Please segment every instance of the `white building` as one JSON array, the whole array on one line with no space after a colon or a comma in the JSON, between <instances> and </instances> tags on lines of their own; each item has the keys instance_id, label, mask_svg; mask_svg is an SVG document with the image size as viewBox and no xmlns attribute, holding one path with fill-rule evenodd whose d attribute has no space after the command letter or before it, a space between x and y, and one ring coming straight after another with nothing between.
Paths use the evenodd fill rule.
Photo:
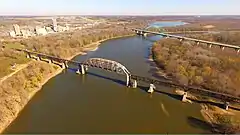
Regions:
<instances>
[{"instance_id":1,"label":"white building","mask_svg":"<svg viewBox=\"0 0 240 135\"><path fill-rule=\"evenodd\" d=\"M16 37L15 31L10 31L9 34L11 37Z\"/></svg>"},{"instance_id":2,"label":"white building","mask_svg":"<svg viewBox=\"0 0 240 135\"><path fill-rule=\"evenodd\" d=\"M21 36L22 35L20 29L19 25L15 24L13 26L16 36Z\"/></svg>"},{"instance_id":3,"label":"white building","mask_svg":"<svg viewBox=\"0 0 240 135\"><path fill-rule=\"evenodd\" d=\"M57 22L55 18L52 19L53 25L53 29L56 33L58 30Z\"/></svg>"},{"instance_id":4,"label":"white building","mask_svg":"<svg viewBox=\"0 0 240 135\"><path fill-rule=\"evenodd\" d=\"M27 38L33 36L35 35L29 30L21 30L21 32L24 38Z\"/></svg>"},{"instance_id":5,"label":"white building","mask_svg":"<svg viewBox=\"0 0 240 135\"><path fill-rule=\"evenodd\" d=\"M42 29L42 27L36 26L36 34L39 35L47 35L48 34L44 26Z\"/></svg>"}]
</instances>

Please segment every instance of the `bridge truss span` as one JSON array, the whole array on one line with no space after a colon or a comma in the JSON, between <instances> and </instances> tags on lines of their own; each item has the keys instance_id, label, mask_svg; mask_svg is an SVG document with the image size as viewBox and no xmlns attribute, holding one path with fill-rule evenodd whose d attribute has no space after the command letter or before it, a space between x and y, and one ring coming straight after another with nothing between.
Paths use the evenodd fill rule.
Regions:
<instances>
[{"instance_id":1,"label":"bridge truss span","mask_svg":"<svg viewBox=\"0 0 240 135\"><path fill-rule=\"evenodd\" d=\"M91 58L87 60L82 64L86 66L98 68L107 70L108 71L116 72L118 74L122 74L127 76L127 84L126 84L128 87L131 75L129 71L125 66L120 63L115 61L102 58Z\"/></svg>"}]
</instances>

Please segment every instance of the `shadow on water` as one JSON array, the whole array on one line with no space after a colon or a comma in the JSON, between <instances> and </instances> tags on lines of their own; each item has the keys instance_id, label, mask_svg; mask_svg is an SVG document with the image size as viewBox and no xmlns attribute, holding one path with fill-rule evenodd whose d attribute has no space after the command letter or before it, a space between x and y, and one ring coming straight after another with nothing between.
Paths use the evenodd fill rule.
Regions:
<instances>
[{"instance_id":1,"label":"shadow on water","mask_svg":"<svg viewBox=\"0 0 240 135\"><path fill-rule=\"evenodd\" d=\"M157 40L151 39L151 38L147 36L148 37L142 37L142 39L146 40L153 43L157 41L159 40Z\"/></svg>"},{"instance_id":2,"label":"shadow on water","mask_svg":"<svg viewBox=\"0 0 240 135\"><path fill-rule=\"evenodd\" d=\"M223 104L221 103L216 102L212 101L200 100L200 99L186 98L194 102L201 104L207 104L219 107L219 108L223 108Z\"/></svg>"},{"instance_id":3,"label":"shadow on water","mask_svg":"<svg viewBox=\"0 0 240 135\"><path fill-rule=\"evenodd\" d=\"M126 82L118 79L116 79L109 77L103 76L95 73L89 72L86 73L89 75L90 75L101 78L112 81L118 84L123 85L125 86L126 84ZM181 95L174 94L162 91L156 90L155 91L156 93L163 94L168 96L172 98L177 100L181 100ZM138 85L138 87L141 91L142 90L147 93L147 91L149 88L148 86L144 86ZM71 72L75 72L78 70L74 68L69 68L67 69Z\"/></svg>"},{"instance_id":4,"label":"shadow on water","mask_svg":"<svg viewBox=\"0 0 240 135\"><path fill-rule=\"evenodd\" d=\"M126 84L126 82L118 79L116 79L109 77L105 76L90 72L87 72L88 75L90 75L104 79L109 80L118 84L125 86ZM223 108L223 104L221 103L211 101L207 101L198 99L187 98L190 100L196 103L203 104L208 104L219 107L219 108ZM173 99L181 101L182 99L182 95L175 94L162 91L158 90L153 91L159 94L162 94L172 98ZM146 86L138 85L138 88L143 91L147 93L147 91L149 88L149 86ZM76 73L75 72L78 70L75 68L68 68L68 71ZM240 111L240 109L232 106L229 106L229 108Z\"/></svg>"},{"instance_id":5,"label":"shadow on water","mask_svg":"<svg viewBox=\"0 0 240 135\"><path fill-rule=\"evenodd\" d=\"M109 80L114 82L118 84L125 85L126 85L126 82L121 80L115 79L108 77L97 74L91 72L87 72L87 74L101 78Z\"/></svg>"},{"instance_id":6,"label":"shadow on water","mask_svg":"<svg viewBox=\"0 0 240 135\"><path fill-rule=\"evenodd\" d=\"M197 118L195 118L191 116L190 116L188 117L187 118L187 122L188 122L190 126L197 128L202 128L200 129L206 130L211 133L215 133L213 131L214 126L209 123L205 121L201 120Z\"/></svg>"},{"instance_id":7,"label":"shadow on water","mask_svg":"<svg viewBox=\"0 0 240 135\"><path fill-rule=\"evenodd\" d=\"M90 75L104 79L109 80L121 85L126 85L126 82L121 80L112 78L105 76L104 76L91 72L88 71L87 74ZM75 68L69 68L67 69L71 72L75 72L78 70Z\"/></svg>"},{"instance_id":8,"label":"shadow on water","mask_svg":"<svg viewBox=\"0 0 240 135\"><path fill-rule=\"evenodd\" d=\"M210 123L196 118L189 116L187 119L188 122L190 126L197 128L200 128L207 131L211 133L224 134L236 134L236 131L233 129L232 131L231 128L229 126L222 124Z\"/></svg>"},{"instance_id":9,"label":"shadow on water","mask_svg":"<svg viewBox=\"0 0 240 135\"><path fill-rule=\"evenodd\" d=\"M224 104L219 102L214 101L210 101L197 99L189 98L190 97L186 98L194 102L201 104L207 104L221 108L224 108ZM233 106L229 106L229 108L233 110L240 111L240 108Z\"/></svg>"},{"instance_id":10,"label":"shadow on water","mask_svg":"<svg viewBox=\"0 0 240 135\"><path fill-rule=\"evenodd\" d=\"M182 96L181 95L175 94L170 93L158 90L155 90L153 91L159 94L163 94L168 96L176 100L181 100L182 98ZM138 86L139 89L144 91L147 92L147 91L149 88L150 87L142 86Z\"/></svg>"}]
</instances>

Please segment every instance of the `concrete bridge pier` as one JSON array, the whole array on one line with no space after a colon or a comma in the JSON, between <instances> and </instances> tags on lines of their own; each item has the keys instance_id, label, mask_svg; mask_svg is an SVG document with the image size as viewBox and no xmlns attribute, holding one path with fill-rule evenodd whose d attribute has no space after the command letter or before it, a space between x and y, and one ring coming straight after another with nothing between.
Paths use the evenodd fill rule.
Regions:
<instances>
[{"instance_id":1,"label":"concrete bridge pier","mask_svg":"<svg viewBox=\"0 0 240 135\"><path fill-rule=\"evenodd\" d=\"M240 50L239 48L237 51L237 54L239 54Z\"/></svg>"},{"instance_id":2,"label":"concrete bridge pier","mask_svg":"<svg viewBox=\"0 0 240 135\"><path fill-rule=\"evenodd\" d=\"M147 37L147 33L143 33L143 36L146 37Z\"/></svg>"},{"instance_id":3,"label":"concrete bridge pier","mask_svg":"<svg viewBox=\"0 0 240 135\"><path fill-rule=\"evenodd\" d=\"M150 84L149 88L147 92L152 94L154 92L154 88L155 90L156 88L154 84Z\"/></svg>"},{"instance_id":4,"label":"concrete bridge pier","mask_svg":"<svg viewBox=\"0 0 240 135\"><path fill-rule=\"evenodd\" d=\"M126 76L126 86L129 87L130 85L129 86L130 77L127 73Z\"/></svg>"},{"instance_id":5,"label":"concrete bridge pier","mask_svg":"<svg viewBox=\"0 0 240 135\"><path fill-rule=\"evenodd\" d=\"M222 52L225 48L226 47L220 47L222 50Z\"/></svg>"},{"instance_id":6,"label":"concrete bridge pier","mask_svg":"<svg viewBox=\"0 0 240 135\"><path fill-rule=\"evenodd\" d=\"M184 92L182 96L182 101L185 102L187 101L187 92Z\"/></svg>"},{"instance_id":7,"label":"concrete bridge pier","mask_svg":"<svg viewBox=\"0 0 240 135\"><path fill-rule=\"evenodd\" d=\"M225 102L224 105L224 109L227 110L229 109L229 102Z\"/></svg>"},{"instance_id":8,"label":"concrete bridge pier","mask_svg":"<svg viewBox=\"0 0 240 135\"><path fill-rule=\"evenodd\" d=\"M79 67L76 72L76 74L81 74Z\"/></svg>"},{"instance_id":9,"label":"concrete bridge pier","mask_svg":"<svg viewBox=\"0 0 240 135\"><path fill-rule=\"evenodd\" d=\"M137 33L135 34L140 35L140 32L138 31L135 32Z\"/></svg>"},{"instance_id":10,"label":"concrete bridge pier","mask_svg":"<svg viewBox=\"0 0 240 135\"><path fill-rule=\"evenodd\" d=\"M27 53L26 57L29 58L31 58L31 54L29 53Z\"/></svg>"},{"instance_id":11,"label":"concrete bridge pier","mask_svg":"<svg viewBox=\"0 0 240 135\"><path fill-rule=\"evenodd\" d=\"M39 61L41 60L40 56L36 56L36 60Z\"/></svg>"},{"instance_id":12,"label":"concrete bridge pier","mask_svg":"<svg viewBox=\"0 0 240 135\"><path fill-rule=\"evenodd\" d=\"M196 42L197 46L201 43L200 42Z\"/></svg>"},{"instance_id":13,"label":"concrete bridge pier","mask_svg":"<svg viewBox=\"0 0 240 135\"><path fill-rule=\"evenodd\" d=\"M213 47L212 46L212 44L209 44L209 48Z\"/></svg>"},{"instance_id":14,"label":"concrete bridge pier","mask_svg":"<svg viewBox=\"0 0 240 135\"><path fill-rule=\"evenodd\" d=\"M81 74L81 65L78 65L78 69L76 70L76 74Z\"/></svg>"},{"instance_id":15,"label":"concrete bridge pier","mask_svg":"<svg viewBox=\"0 0 240 135\"><path fill-rule=\"evenodd\" d=\"M133 80L132 85L133 88L137 88L137 81L135 80Z\"/></svg>"},{"instance_id":16,"label":"concrete bridge pier","mask_svg":"<svg viewBox=\"0 0 240 135\"><path fill-rule=\"evenodd\" d=\"M82 65L80 66L81 70L81 74L85 74L85 69L84 65Z\"/></svg>"},{"instance_id":17,"label":"concrete bridge pier","mask_svg":"<svg viewBox=\"0 0 240 135\"><path fill-rule=\"evenodd\" d=\"M64 62L63 63L59 63L61 64L61 68L64 69L66 68Z\"/></svg>"},{"instance_id":18,"label":"concrete bridge pier","mask_svg":"<svg viewBox=\"0 0 240 135\"><path fill-rule=\"evenodd\" d=\"M86 72L88 70L88 66L84 66Z\"/></svg>"},{"instance_id":19,"label":"concrete bridge pier","mask_svg":"<svg viewBox=\"0 0 240 135\"><path fill-rule=\"evenodd\" d=\"M183 40L183 38L180 38L179 41L182 42Z\"/></svg>"},{"instance_id":20,"label":"concrete bridge pier","mask_svg":"<svg viewBox=\"0 0 240 135\"><path fill-rule=\"evenodd\" d=\"M67 60L66 62L65 60L63 63L66 69L69 67L68 64Z\"/></svg>"},{"instance_id":21,"label":"concrete bridge pier","mask_svg":"<svg viewBox=\"0 0 240 135\"><path fill-rule=\"evenodd\" d=\"M51 64L52 62L52 60L51 59L47 59L48 63Z\"/></svg>"}]
</instances>

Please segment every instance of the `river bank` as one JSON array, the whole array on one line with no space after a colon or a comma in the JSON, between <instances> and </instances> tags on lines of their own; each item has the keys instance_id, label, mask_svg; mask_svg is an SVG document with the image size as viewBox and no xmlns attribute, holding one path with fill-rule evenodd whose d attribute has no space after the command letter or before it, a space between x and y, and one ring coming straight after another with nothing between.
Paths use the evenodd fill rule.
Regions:
<instances>
[{"instance_id":1,"label":"river bank","mask_svg":"<svg viewBox=\"0 0 240 135\"><path fill-rule=\"evenodd\" d=\"M6 87L0 89L1 90L4 96L6 92L7 93L8 89L14 90L13 94L7 94L5 98L2 99L0 106L1 113L0 114L0 133L1 133L16 119L18 115L24 107L34 96L42 87L46 82L55 76L61 73L64 69L52 64L51 65L45 62L39 62L32 60L34 61L30 63L24 68L19 71L11 77L2 82L4 87L6 84ZM71 59L78 55L83 55L87 53L85 52L96 50L101 43L102 42L109 40L118 38L125 37L133 36L135 34L129 34L131 35L118 36L111 38L100 40L91 44L84 46L83 50L74 54L66 59ZM37 78L36 80L34 77L30 78L22 78L22 76L27 76L31 73L33 69L39 68L40 67L41 67L43 71L47 71L49 72L43 73L39 71L33 71L36 72L35 75ZM21 82L20 86L15 88L15 85L17 86L17 84L14 84L14 86L8 87L7 87L11 81L13 82L17 82L17 80L22 80L18 82ZM25 93L20 95L19 94L19 93ZM45 65L42 68L41 65ZM51 71L48 71L48 69L51 69ZM31 82L34 81L34 83Z\"/></svg>"},{"instance_id":2,"label":"river bank","mask_svg":"<svg viewBox=\"0 0 240 135\"><path fill-rule=\"evenodd\" d=\"M213 133L234 133L239 132L240 118L239 112L234 110L229 109L228 111L225 110L216 105L217 103L210 99L202 99L202 97L199 97L188 93L188 97L190 104L192 99L192 101L197 101L197 103L200 103L201 109L201 113L205 120L206 121L202 122L203 124L211 129ZM161 54L165 54L164 49L167 50L166 45L164 44L155 44L154 49L151 49L152 53L152 58L161 73L161 74L166 75L166 67L169 70L168 73L172 73L170 71L174 72L175 70L175 61L170 64L165 64L169 62L164 58L164 55L159 55L160 53L158 52L161 52ZM175 92L179 95L183 95L184 90L176 90ZM186 73L187 69L186 71L182 68L181 68L177 73L183 72ZM185 78L183 78L182 83L188 83ZM181 66L182 67L184 67L178 64L177 68ZM171 45L171 42L167 43ZM231 120L233 119L237 120L235 121ZM162 47L158 46L162 45Z\"/></svg>"}]
</instances>

